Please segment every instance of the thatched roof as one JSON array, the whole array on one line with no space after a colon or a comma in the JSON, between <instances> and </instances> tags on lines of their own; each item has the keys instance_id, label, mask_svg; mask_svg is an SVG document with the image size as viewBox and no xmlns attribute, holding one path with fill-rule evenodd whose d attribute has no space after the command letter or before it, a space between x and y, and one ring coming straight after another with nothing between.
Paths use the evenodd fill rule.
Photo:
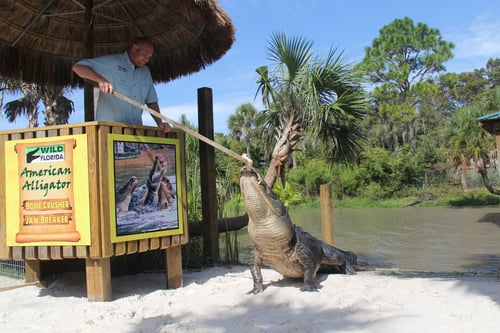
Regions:
<instances>
[{"instance_id":1,"label":"thatched roof","mask_svg":"<svg viewBox=\"0 0 500 333\"><path fill-rule=\"evenodd\" d=\"M231 20L215 0L0 0L0 75L20 78L25 81L49 83L59 85L75 85L81 83L80 79L71 72L71 67L78 59L123 52L134 38L144 36L150 38L155 45L155 53L149 65L155 82L165 82L184 75L198 71L222 57L234 41L234 28ZM92 8L86 10L86 5L94 3Z\"/></svg>"}]
</instances>

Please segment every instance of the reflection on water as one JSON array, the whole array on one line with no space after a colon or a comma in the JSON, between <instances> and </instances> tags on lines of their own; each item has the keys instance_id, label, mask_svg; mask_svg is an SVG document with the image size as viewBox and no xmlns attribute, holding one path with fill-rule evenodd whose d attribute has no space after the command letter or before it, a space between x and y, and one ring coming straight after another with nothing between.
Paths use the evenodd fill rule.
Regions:
<instances>
[{"instance_id":1,"label":"reflection on water","mask_svg":"<svg viewBox=\"0 0 500 333\"><path fill-rule=\"evenodd\" d=\"M177 229L179 226L177 209L177 205L172 205L164 210L153 210L142 212L131 211L120 213L117 217L116 232L118 236L158 231Z\"/></svg>"},{"instance_id":2,"label":"reflection on water","mask_svg":"<svg viewBox=\"0 0 500 333\"><path fill-rule=\"evenodd\" d=\"M440 272L463 272L474 271L483 272L500 271L500 207L474 208L411 207L395 209L378 208L370 209L338 209L334 211L335 245L343 250L351 250L372 267L379 267ZM319 208L309 210L294 210L290 211L293 222L317 237L321 239L321 217ZM245 229L240 237L241 245L249 247ZM241 259L246 262L246 258Z\"/></svg>"}]
</instances>

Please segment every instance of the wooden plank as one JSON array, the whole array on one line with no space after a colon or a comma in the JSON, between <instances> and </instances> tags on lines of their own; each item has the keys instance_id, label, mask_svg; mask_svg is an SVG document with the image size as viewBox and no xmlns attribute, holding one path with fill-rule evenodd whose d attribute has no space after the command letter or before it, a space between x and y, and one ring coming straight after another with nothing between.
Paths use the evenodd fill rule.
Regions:
<instances>
[{"instance_id":1,"label":"wooden plank","mask_svg":"<svg viewBox=\"0 0 500 333\"><path fill-rule=\"evenodd\" d=\"M127 244L127 254L131 254L139 252L138 251L138 246L137 241L129 241L125 244Z\"/></svg>"},{"instance_id":2,"label":"wooden plank","mask_svg":"<svg viewBox=\"0 0 500 333\"><path fill-rule=\"evenodd\" d=\"M333 211L332 188L331 184L321 184L320 187L321 216L322 226L322 237L325 242L333 246L335 242L334 239L334 228Z\"/></svg>"},{"instance_id":3,"label":"wooden plank","mask_svg":"<svg viewBox=\"0 0 500 333\"><path fill-rule=\"evenodd\" d=\"M50 249L50 259L56 260L60 260L63 259L61 248L60 246L51 246Z\"/></svg>"},{"instance_id":4,"label":"wooden plank","mask_svg":"<svg viewBox=\"0 0 500 333\"><path fill-rule=\"evenodd\" d=\"M150 241L150 250L156 250L160 248L160 239L157 237L153 238L151 238Z\"/></svg>"},{"instance_id":5,"label":"wooden plank","mask_svg":"<svg viewBox=\"0 0 500 333\"><path fill-rule=\"evenodd\" d=\"M74 258L76 257L75 252L75 247L73 246L62 246L62 254L63 258L67 259Z\"/></svg>"},{"instance_id":6,"label":"wooden plank","mask_svg":"<svg viewBox=\"0 0 500 333\"><path fill-rule=\"evenodd\" d=\"M185 164L186 166L185 141L185 135L183 132L179 132L175 134L179 141L180 161L180 179L182 186L183 191L182 191L180 199L182 204L182 208L180 212L183 222L183 233L181 237L181 244L187 244L189 241L188 218L187 215L187 192L186 171Z\"/></svg>"},{"instance_id":7,"label":"wooden plank","mask_svg":"<svg viewBox=\"0 0 500 333\"><path fill-rule=\"evenodd\" d=\"M48 137L47 133L47 129L43 129L45 128L38 127L36 131L34 131L34 137L37 138L43 138Z\"/></svg>"},{"instance_id":8,"label":"wooden plank","mask_svg":"<svg viewBox=\"0 0 500 333\"><path fill-rule=\"evenodd\" d=\"M5 158L4 154L5 150L5 144L9 136L1 134L0 137L0 150L3 156L2 156L0 164L0 259L11 259L11 252L7 244L7 231L6 224L7 218L6 195L6 185L4 180L6 179Z\"/></svg>"},{"instance_id":9,"label":"wooden plank","mask_svg":"<svg viewBox=\"0 0 500 333\"><path fill-rule=\"evenodd\" d=\"M161 249L165 249L171 246L171 240L170 236L164 236L166 237L161 237L160 241L161 245L160 246Z\"/></svg>"},{"instance_id":10,"label":"wooden plank","mask_svg":"<svg viewBox=\"0 0 500 333\"><path fill-rule=\"evenodd\" d=\"M143 239L139 240L139 245L138 252L144 252L150 250L149 241L149 239Z\"/></svg>"},{"instance_id":11,"label":"wooden plank","mask_svg":"<svg viewBox=\"0 0 500 333\"><path fill-rule=\"evenodd\" d=\"M79 258L88 258L89 256L90 250L90 246L76 246L76 257Z\"/></svg>"},{"instance_id":12,"label":"wooden plank","mask_svg":"<svg viewBox=\"0 0 500 333\"><path fill-rule=\"evenodd\" d=\"M105 206L102 201L101 192L101 180L100 176L101 160L99 157L99 147L100 134L96 126L86 127L88 156L89 196L90 200L89 205L91 240L91 244L89 248L89 257L109 257L112 253L112 247L104 245L105 241L103 238L102 223L102 216L101 207Z\"/></svg>"},{"instance_id":13,"label":"wooden plank","mask_svg":"<svg viewBox=\"0 0 500 333\"><path fill-rule=\"evenodd\" d=\"M166 249L165 251L167 288L170 289L174 289L182 287L183 283L182 268L182 261L181 246L174 246Z\"/></svg>"},{"instance_id":14,"label":"wooden plank","mask_svg":"<svg viewBox=\"0 0 500 333\"><path fill-rule=\"evenodd\" d=\"M17 260L22 260L24 259L23 252L23 247L19 246L14 246L16 247L12 247L12 259Z\"/></svg>"},{"instance_id":15,"label":"wooden plank","mask_svg":"<svg viewBox=\"0 0 500 333\"><path fill-rule=\"evenodd\" d=\"M60 130L52 128L54 129L50 129L45 132L46 136L49 137L55 137L59 136L59 131Z\"/></svg>"},{"instance_id":16,"label":"wooden plank","mask_svg":"<svg viewBox=\"0 0 500 333\"><path fill-rule=\"evenodd\" d=\"M127 250L126 243L122 242L118 243L115 243L114 246L114 255L118 255L117 256L121 255L125 255L127 252Z\"/></svg>"},{"instance_id":17,"label":"wooden plank","mask_svg":"<svg viewBox=\"0 0 500 333\"><path fill-rule=\"evenodd\" d=\"M115 222L111 220L111 212L110 210L115 208L109 205L104 203L109 203L110 194L110 186L111 178L108 171L108 164L112 162L109 161L107 148L108 146L108 133L122 134L122 126L114 126L112 127L99 127L99 137L98 135L99 145L98 150L100 177L99 182L101 210L101 232L103 245L103 256L110 256L113 254L113 247L111 231L111 223ZM120 254L124 249L126 254L126 247L121 249L121 246L115 246L114 251L116 255L117 249Z\"/></svg>"},{"instance_id":18,"label":"wooden plank","mask_svg":"<svg viewBox=\"0 0 500 333\"><path fill-rule=\"evenodd\" d=\"M86 123L87 126L66 126L60 129L60 135L74 135L83 134L87 133L87 128L93 128L96 126ZM89 255L89 250L90 246L81 245L72 247L71 253L70 255L70 250L65 250L68 252L67 256L63 253L66 258L87 258ZM88 168L89 172L89 197L92 198L90 194L92 190L91 184L95 184L94 187L97 187L94 176L91 172L92 168L92 164L89 157L89 164ZM92 206L96 204L89 199L89 213L90 219L89 224L94 219L98 220L97 213L96 216L92 216ZM87 137L87 150L92 141ZM91 232L91 244L92 242L92 230ZM96 249L97 252L100 249Z\"/></svg>"},{"instance_id":19,"label":"wooden plank","mask_svg":"<svg viewBox=\"0 0 500 333\"><path fill-rule=\"evenodd\" d=\"M29 260L33 260L38 259L37 252L37 247L33 246L28 246L24 248L25 256L24 254L25 259Z\"/></svg>"},{"instance_id":20,"label":"wooden plank","mask_svg":"<svg viewBox=\"0 0 500 333\"><path fill-rule=\"evenodd\" d=\"M88 301L110 301L112 296L111 279L110 258L86 258L86 273L87 291L87 295Z\"/></svg>"},{"instance_id":21,"label":"wooden plank","mask_svg":"<svg viewBox=\"0 0 500 333\"><path fill-rule=\"evenodd\" d=\"M69 125L58 129L58 134L59 136L70 135L72 132L70 127Z\"/></svg>"},{"instance_id":22,"label":"wooden plank","mask_svg":"<svg viewBox=\"0 0 500 333\"><path fill-rule=\"evenodd\" d=\"M495 137L496 141L497 154L497 169L500 174L500 168L498 166L500 166L500 135L496 135Z\"/></svg>"},{"instance_id":23,"label":"wooden plank","mask_svg":"<svg viewBox=\"0 0 500 333\"><path fill-rule=\"evenodd\" d=\"M41 281L41 277L40 260L25 260L25 280L27 283Z\"/></svg>"},{"instance_id":24,"label":"wooden plank","mask_svg":"<svg viewBox=\"0 0 500 333\"><path fill-rule=\"evenodd\" d=\"M200 142L199 149L200 162L203 166L200 170L201 201L203 224L203 241L204 255L209 264L214 263L219 261L219 238L217 207L215 153L213 147L204 142ZM209 88L198 88L198 125L200 134L211 140L214 140L213 113L213 109L212 90Z\"/></svg>"},{"instance_id":25,"label":"wooden plank","mask_svg":"<svg viewBox=\"0 0 500 333\"><path fill-rule=\"evenodd\" d=\"M41 259L46 260L50 259L50 257L49 250L47 246L39 246L38 249L38 258Z\"/></svg>"},{"instance_id":26,"label":"wooden plank","mask_svg":"<svg viewBox=\"0 0 500 333\"><path fill-rule=\"evenodd\" d=\"M174 235L172 236L171 237L171 246L177 246L181 245L180 239L180 235Z\"/></svg>"}]
</instances>

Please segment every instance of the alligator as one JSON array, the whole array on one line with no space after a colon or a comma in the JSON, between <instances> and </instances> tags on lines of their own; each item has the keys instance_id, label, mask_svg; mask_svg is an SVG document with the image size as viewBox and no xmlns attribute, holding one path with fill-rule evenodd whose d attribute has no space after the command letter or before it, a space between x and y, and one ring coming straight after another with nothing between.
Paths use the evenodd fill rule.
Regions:
<instances>
[{"instance_id":1,"label":"alligator","mask_svg":"<svg viewBox=\"0 0 500 333\"><path fill-rule=\"evenodd\" d=\"M285 276L291 278L303 278L304 285L300 290L307 291L317 291L319 287L316 281L317 272L356 274L354 267L357 263L357 258L355 254L349 251L345 251L321 241L299 227L293 224L286 208L256 171L252 168L243 167L240 173L240 187L246 211L249 217L248 228L248 234L254 246L249 261L253 282L253 288L249 293L257 294L264 290L261 266L265 264Z\"/></svg>"}]
</instances>

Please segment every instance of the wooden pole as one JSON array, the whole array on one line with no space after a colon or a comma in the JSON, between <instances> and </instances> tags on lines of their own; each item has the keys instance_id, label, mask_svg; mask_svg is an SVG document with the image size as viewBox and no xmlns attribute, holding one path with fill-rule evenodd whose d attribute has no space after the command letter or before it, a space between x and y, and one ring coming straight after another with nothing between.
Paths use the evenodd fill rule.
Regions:
<instances>
[{"instance_id":1,"label":"wooden pole","mask_svg":"<svg viewBox=\"0 0 500 333\"><path fill-rule=\"evenodd\" d=\"M215 163L215 153L213 148L204 142L200 142L199 152L200 156L200 174L201 196L203 224L204 253L209 265L219 261L219 252L217 208L216 176ZM212 90L209 88L198 88L198 124L200 133L212 140L214 136L213 119L213 107Z\"/></svg>"},{"instance_id":2,"label":"wooden pole","mask_svg":"<svg viewBox=\"0 0 500 333\"><path fill-rule=\"evenodd\" d=\"M86 51L85 58L94 58L94 26L92 17L93 15L94 0L85 0L85 23L87 28L85 32L85 37ZM84 121L88 122L95 120L94 109L94 91L93 87L90 83L86 82L84 84Z\"/></svg>"},{"instance_id":3,"label":"wooden pole","mask_svg":"<svg viewBox=\"0 0 500 333\"><path fill-rule=\"evenodd\" d=\"M322 226L322 231L323 241L333 246L335 242L334 241L334 224L333 211L332 188L332 184L321 184L320 187L321 214Z\"/></svg>"},{"instance_id":4,"label":"wooden pole","mask_svg":"<svg viewBox=\"0 0 500 333\"><path fill-rule=\"evenodd\" d=\"M174 289L179 288L183 286L182 265L182 258L181 245L173 246L165 249L165 257L167 284L167 289Z\"/></svg>"},{"instance_id":5,"label":"wooden pole","mask_svg":"<svg viewBox=\"0 0 500 333\"><path fill-rule=\"evenodd\" d=\"M499 175L500 173L500 141L500 135L496 135L495 137L496 139L497 155L497 168Z\"/></svg>"},{"instance_id":6,"label":"wooden pole","mask_svg":"<svg viewBox=\"0 0 500 333\"><path fill-rule=\"evenodd\" d=\"M40 260L36 259L37 260L25 260L25 279L27 283L41 281L41 275Z\"/></svg>"},{"instance_id":7,"label":"wooden pole","mask_svg":"<svg viewBox=\"0 0 500 333\"><path fill-rule=\"evenodd\" d=\"M164 120L169 123L173 125L177 128L190 135L209 145L242 162L250 169L252 165L250 160L246 157L238 154L218 143L213 140L213 133L211 139L185 126L144 105L126 96L115 91L113 91L113 95L118 98L131 104L148 112L152 115L156 117ZM211 88L198 88L198 114L203 114L205 110L200 110L200 91L203 91L202 95L207 94L206 90L210 90L210 102L212 102L211 92ZM213 114L213 104L210 104L210 108L210 109ZM212 121L212 128L213 126L213 115L212 113L211 117ZM201 125L206 126L202 122L200 126L200 133L201 131ZM199 117L199 123L201 122L200 115ZM205 104L205 101L201 103L201 104Z\"/></svg>"},{"instance_id":8,"label":"wooden pole","mask_svg":"<svg viewBox=\"0 0 500 333\"><path fill-rule=\"evenodd\" d=\"M110 258L86 258L86 271L87 291L87 295L88 301L110 301L112 296L111 279Z\"/></svg>"}]
</instances>

